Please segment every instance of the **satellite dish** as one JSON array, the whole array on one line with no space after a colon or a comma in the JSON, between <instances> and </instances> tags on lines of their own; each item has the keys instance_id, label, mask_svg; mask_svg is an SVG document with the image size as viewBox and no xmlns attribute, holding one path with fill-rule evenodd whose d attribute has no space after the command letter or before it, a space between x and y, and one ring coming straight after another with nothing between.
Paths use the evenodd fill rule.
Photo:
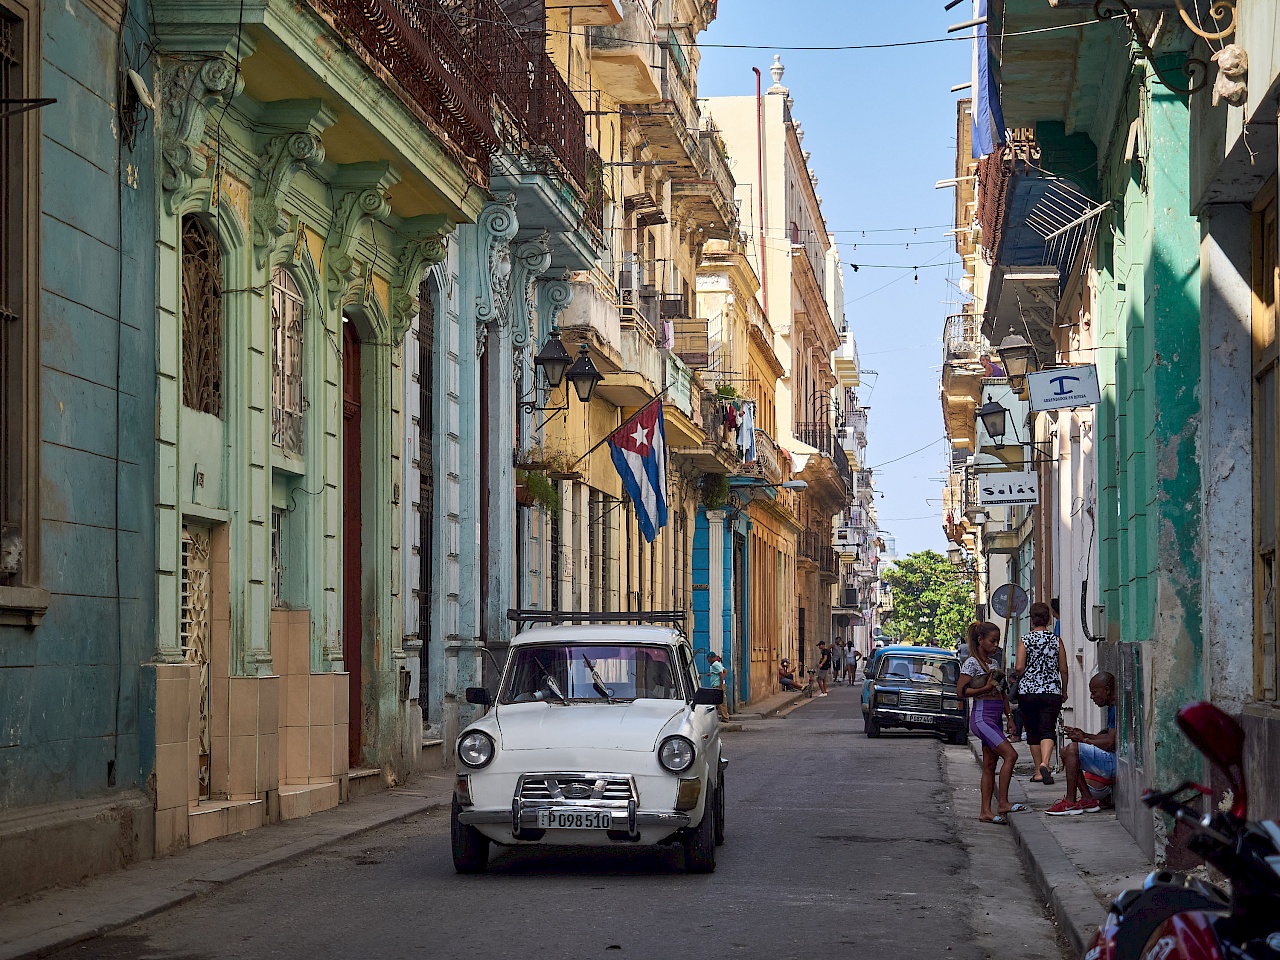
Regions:
<instances>
[{"instance_id":1,"label":"satellite dish","mask_svg":"<svg viewBox=\"0 0 1280 960\"><path fill-rule=\"evenodd\" d=\"M995 590L991 596L991 606L993 610L999 617L1008 618L1019 616L1026 611L1029 604L1029 598L1025 590L1014 584L1006 583Z\"/></svg>"}]
</instances>

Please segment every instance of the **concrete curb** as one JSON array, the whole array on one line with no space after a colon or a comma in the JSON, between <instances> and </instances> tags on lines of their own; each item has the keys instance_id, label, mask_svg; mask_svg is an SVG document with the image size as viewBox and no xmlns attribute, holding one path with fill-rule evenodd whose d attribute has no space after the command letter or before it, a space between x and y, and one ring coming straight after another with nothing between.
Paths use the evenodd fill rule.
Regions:
<instances>
[{"instance_id":1,"label":"concrete curb","mask_svg":"<svg viewBox=\"0 0 1280 960\"><path fill-rule=\"evenodd\" d=\"M165 877L156 883L156 878L144 876L148 869L171 865L185 854L159 860L146 861L108 877L133 886L137 894L118 902L90 908L79 917L15 940L0 943L0 960L22 960L41 957L145 919L213 891L236 880L301 857L325 847L418 814L447 807L452 797L417 793L411 789L372 796L403 798L403 802L387 802L384 807L340 824L334 824L300 838L241 859L212 863L189 872L185 878ZM46 898L72 896L81 891L86 899L95 895L86 889L93 881L83 887L50 891L17 908L39 909ZM221 841L215 839L191 850L213 851ZM354 813L347 804L335 810ZM258 829L271 831L270 825Z\"/></svg>"},{"instance_id":2,"label":"concrete curb","mask_svg":"<svg viewBox=\"0 0 1280 960\"><path fill-rule=\"evenodd\" d=\"M1011 815L1009 819L1015 844L1023 861L1052 911L1056 921L1070 943L1076 957L1083 957L1104 914L1098 900L1076 867L1042 821L1039 813L1033 810L1029 813ZM1032 805L1021 784L1015 779L1010 786L1010 800ZM976 761L981 764L981 743L972 736L968 742Z\"/></svg>"}]
</instances>

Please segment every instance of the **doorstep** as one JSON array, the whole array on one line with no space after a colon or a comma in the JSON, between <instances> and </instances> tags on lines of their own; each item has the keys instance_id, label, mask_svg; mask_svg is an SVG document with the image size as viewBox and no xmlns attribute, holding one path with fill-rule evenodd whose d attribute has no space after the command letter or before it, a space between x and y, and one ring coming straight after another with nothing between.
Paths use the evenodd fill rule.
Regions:
<instances>
[{"instance_id":1,"label":"doorstep","mask_svg":"<svg viewBox=\"0 0 1280 960\"><path fill-rule=\"evenodd\" d=\"M340 784L336 781L326 783L283 785L279 788L280 806L280 820L289 820L307 817L319 812L337 807L340 801Z\"/></svg>"},{"instance_id":2,"label":"doorstep","mask_svg":"<svg viewBox=\"0 0 1280 960\"><path fill-rule=\"evenodd\" d=\"M188 845L193 846L213 839L247 831L261 827L266 820L267 806L265 801L260 799L238 800L204 800L188 806Z\"/></svg>"}]
</instances>

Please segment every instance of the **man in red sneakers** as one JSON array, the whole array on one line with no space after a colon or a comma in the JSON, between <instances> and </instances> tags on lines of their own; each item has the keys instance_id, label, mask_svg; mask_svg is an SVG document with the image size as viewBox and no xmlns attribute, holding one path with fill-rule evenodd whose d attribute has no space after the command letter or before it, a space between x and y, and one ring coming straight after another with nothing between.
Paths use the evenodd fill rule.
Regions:
<instances>
[{"instance_id":1,"label":"man in red sneakers","mask_svg":"<svg viewBox=\"0 0 1280 960\"><path fill-rule=\"evenodd\" d=\"M1116 689L1114 676L1108 672L1099 672L1089 682L1090 696L1094 703L1106 711L1107 727L1097 734L1089 734L1077 727L1067 726L1065 732L1071 742L1062 751L1067 789L1066 796L1044 811L1050 816L1071 816L1101 810L1101 805L1091 789L1087 776L1096 782L1110 784L1115 772L1116 726Z\"/></svg>"}]
</instances>

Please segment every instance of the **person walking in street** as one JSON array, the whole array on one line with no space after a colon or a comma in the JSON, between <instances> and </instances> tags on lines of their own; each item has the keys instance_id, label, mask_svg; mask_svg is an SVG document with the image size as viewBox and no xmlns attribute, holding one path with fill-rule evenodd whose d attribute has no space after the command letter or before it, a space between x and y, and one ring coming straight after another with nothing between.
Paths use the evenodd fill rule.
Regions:
<instances>
[{"instance_id":1,"label":"person walking in street","mask_svg":"<svg viewBox=\"0 0 1280 960\"><path fill-rule=\"evenodd\" d=\"M843 639L839 639L833 644L832 655L832 664L833 682L839 684L843 677L844 669L845 647Z\"/></svg>"},{"instance_id":2,"label":"person walking in street","mask_svg":"<svg viewBox=\"0 0 1280 960\"><path fill-rule=\"evenodd\" d=\"M1030 779L1034 782L1050 785L1055 782L1048 765L1052 760L1058 716L1062 706L1068 678L1067 657L1061 639L1052 632L1053 613L1049 605L1041 602L1030 605L1030 616L1032 631L1018 640L1016 667L1019 678L1018 701L1027 732L1027 741L1037 773Z\"/></svg>"},{"instance_id":3,"label":"person walking in street","mask_svg":"<svg viewBox=\"0 0 1280 960\"><path fill-rule=\"evenodd\" d=\"M970 730L982 743L983 762L980 782L981 798L980 821L1007 825L1007 814L1028 811L1026 805L1011 803L1007 795L1017 754L1002 728L1002 718L1011 724L1011 714L1002 687L1003 673L999 667L1000 630L995 624L984 622L971 624L967 636L969 656L961 668L956 688L958 698L972 700L970 712ZM993 792L997 799L997 810L992 812L991 803ZM1001 761L997 782L997 760Z\"/></svg>"},{"instance_id":4,"label":"person walking in street","mask_svg":"<svg viewBox=\"0 0 1280 960\"><path fill-rule=\"evenodd\" d=\"M825 698L828 694L828 684L831 672L832 660L831 652L824 641L819 641L818 645L819 657L817 668L817 681L819 689L818 696Z\"/></svg>"},{"instance_id":5,"label":"person walking in street","mask_svg":"<svg viewBox=\"0 0 1280 960\"><path fill-rule=\"evenodd\" d=\"M846 648L845 668L847 680L851 686L855 683L858 664L861 657L860 652L852 642Z\"/></svg>"},{"instance_id":6,"label":"person walking in street","mask_svg":"<svg viewBox=\"0 0 1280 960\"><path fill-rule=\"evenodd\" d=\"M726 675L726 669L723 664L722 659L718 654L712 652L707 655L709 669L706 684L709 688L719 688L723 694L723 698L717 709L719 719L723 722L728 722L730 718L727 702Z\"/></svg>"}]
</instances>

